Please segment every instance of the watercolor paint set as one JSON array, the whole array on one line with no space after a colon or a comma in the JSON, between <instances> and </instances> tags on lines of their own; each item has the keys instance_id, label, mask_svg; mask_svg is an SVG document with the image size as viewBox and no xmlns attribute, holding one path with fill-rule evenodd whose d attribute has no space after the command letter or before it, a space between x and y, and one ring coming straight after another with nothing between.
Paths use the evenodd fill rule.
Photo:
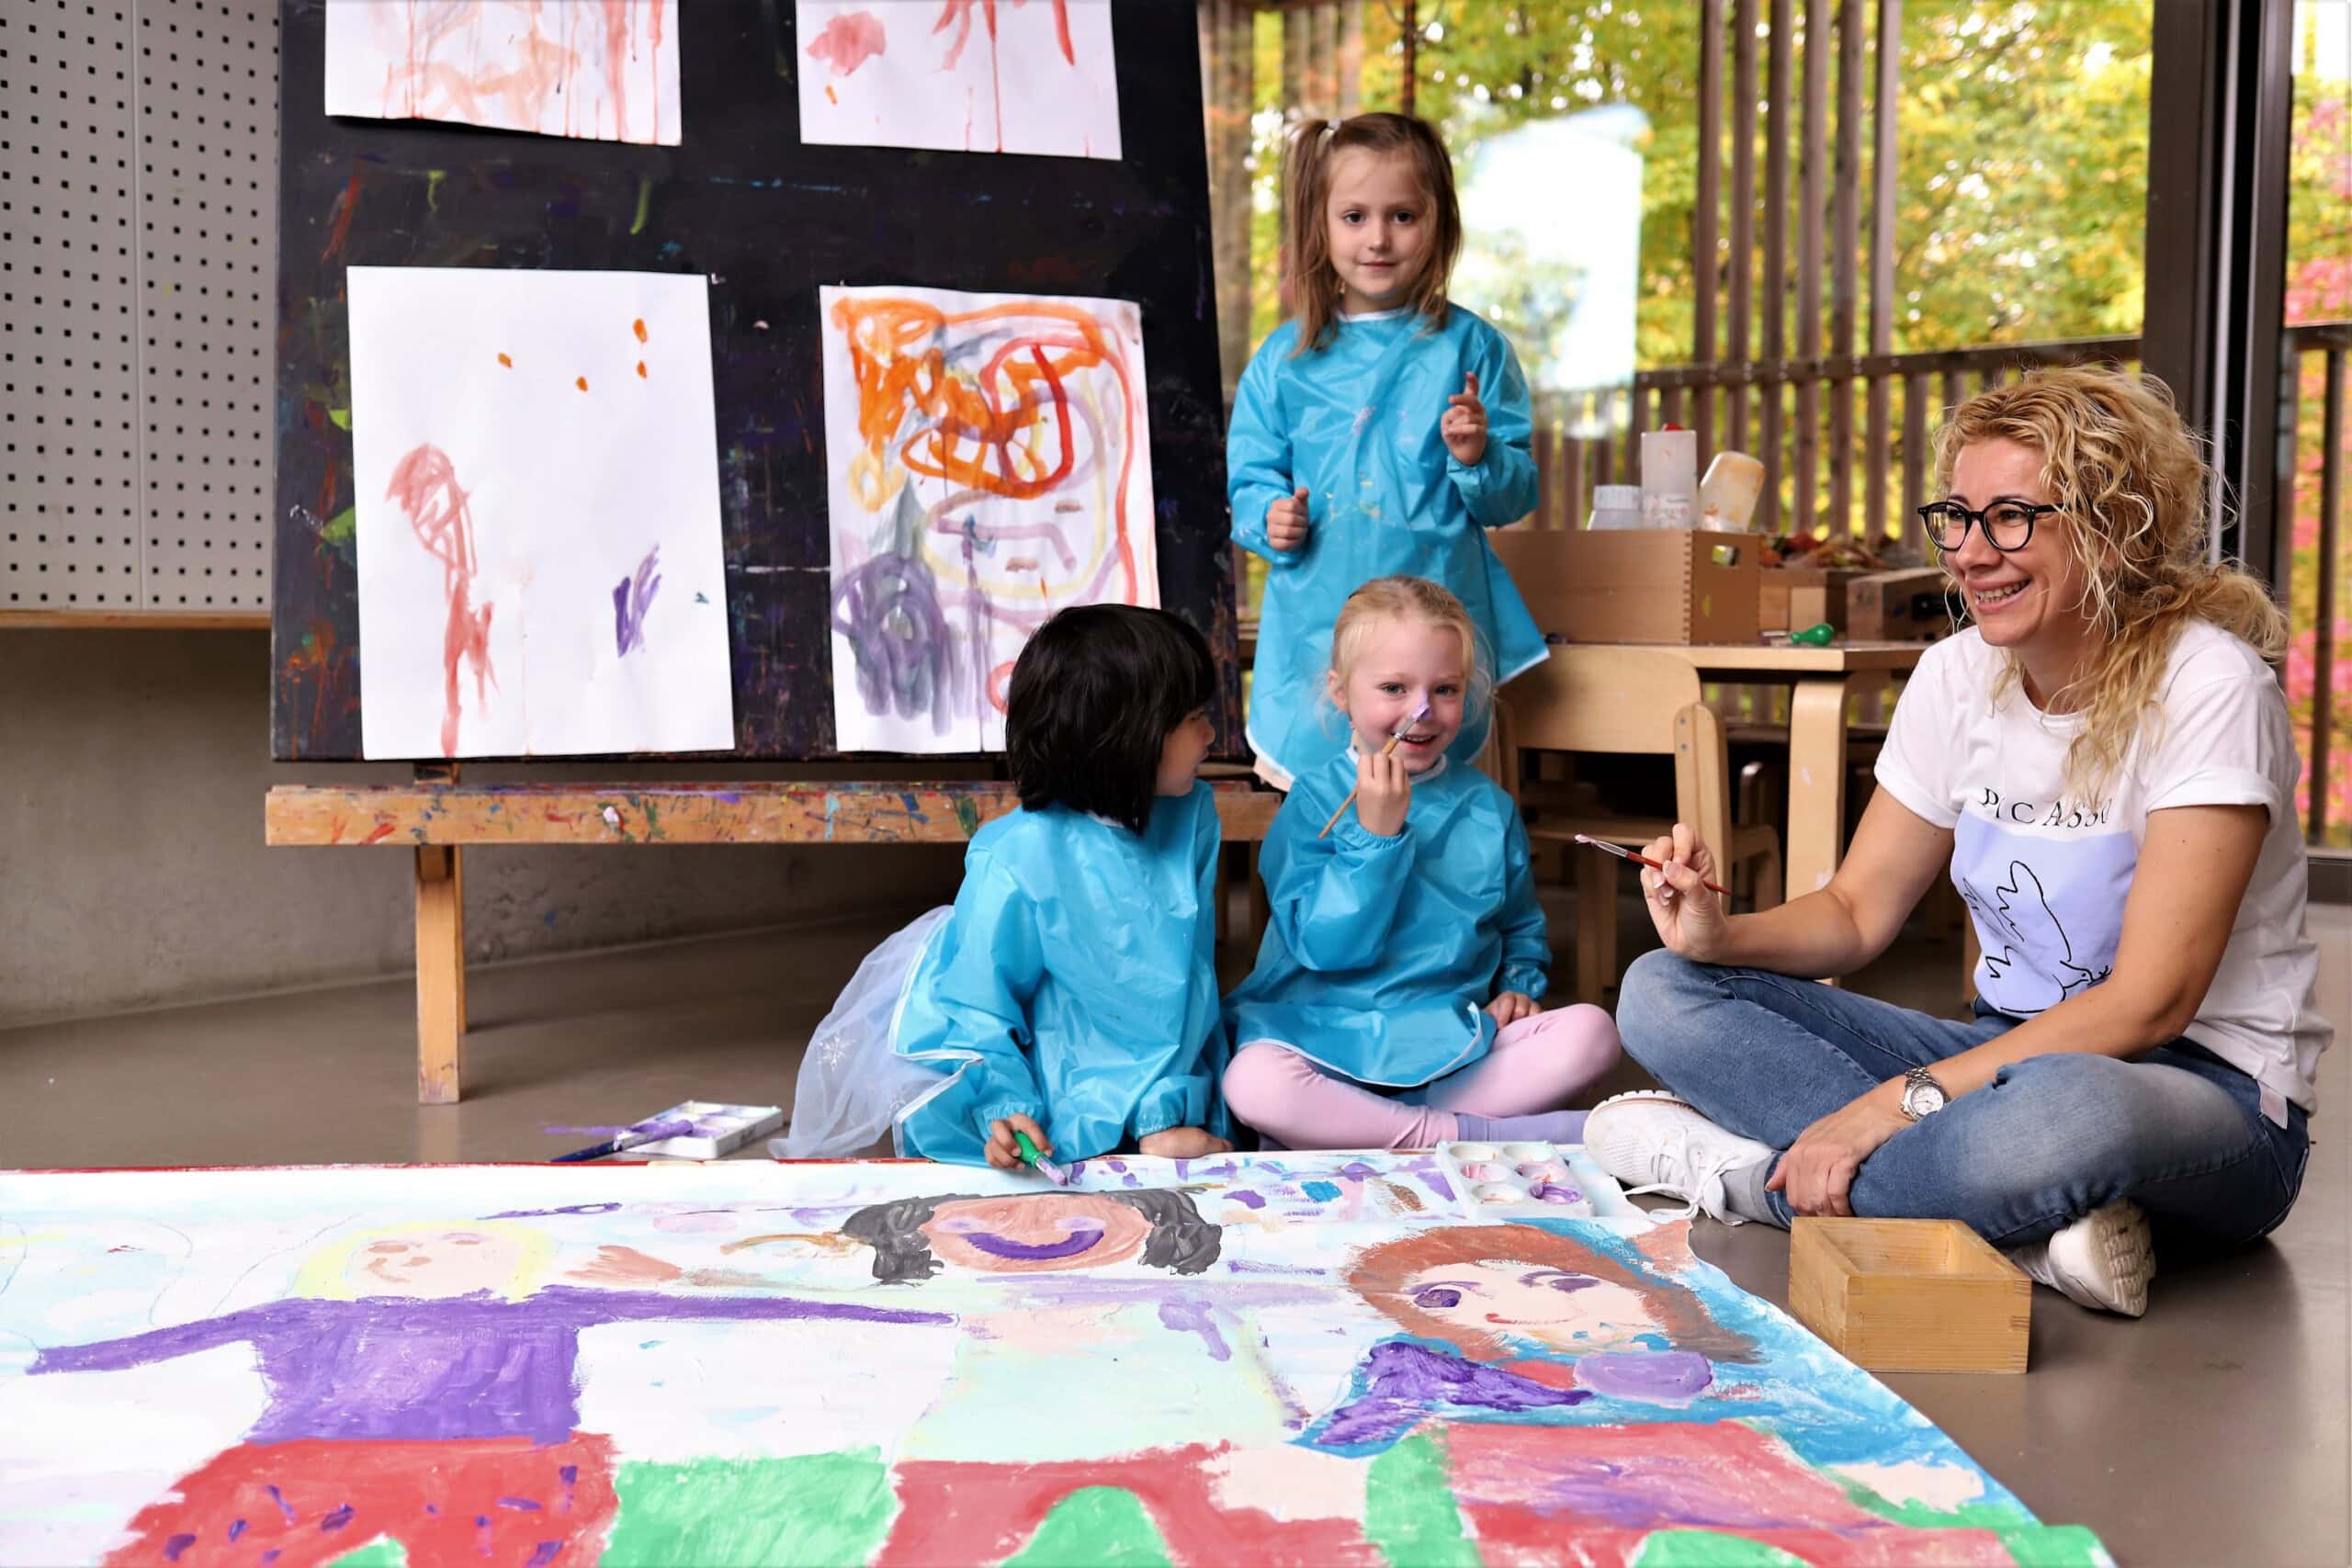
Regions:
<instances>
[{"instance_id":1,"label":"watercolor paint set","mask_svg":"<svg viewBox=\"0 0 2352 1568\"><path fill-rule=\"evenodd\" d=\"M1589 1217L1597 1213L1596 1203L1562 1149L1546 1141L1477 1142L1458 1141L1441 1145L1437 1152L1447 1169L1463 1209L1474 1220L1515 1217Z\"/></svg>"},{"instance_id":2,"label":"watercolor paint set","mask_svg":"<svg viewBox=\"0 0 2352 1568\"><path fill-rule=\"evenodd\" d=\"M781 1107L729 1104L688 1100L648 1118L639 1125L685 1122L688 1130L680 1134L639 1144L627 1151L627 1155L700 1160L724 1157L752 1139L775 1133L784 1124Z\"/></svg>"}]
</instances>

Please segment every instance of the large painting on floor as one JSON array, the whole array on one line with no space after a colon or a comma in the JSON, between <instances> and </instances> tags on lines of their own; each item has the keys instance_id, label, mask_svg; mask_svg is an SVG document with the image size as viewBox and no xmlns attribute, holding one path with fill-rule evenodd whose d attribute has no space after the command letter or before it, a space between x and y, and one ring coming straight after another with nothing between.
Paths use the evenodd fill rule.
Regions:
<instances>
[{"instance_id":1,"label":"large painting on floor","mask_svg":"<svg viewBox=\"0 0 2352 1568\"><path fill-rule=\"evenodd\" d=\"M1690 1253L1686 1226L1625 1214L1532 1224L1473 1224L1428 1156L1343 1155L1088 1162L1078 1187L921 1163L71 1173L0 1176L0 1561L17 1563L109 1561L288 1568L312 1563L2102 1563L2107 1555L2087 1530L2041 1526L2000 1483L1894 1394Z\"/></svg>"}]
</instances>

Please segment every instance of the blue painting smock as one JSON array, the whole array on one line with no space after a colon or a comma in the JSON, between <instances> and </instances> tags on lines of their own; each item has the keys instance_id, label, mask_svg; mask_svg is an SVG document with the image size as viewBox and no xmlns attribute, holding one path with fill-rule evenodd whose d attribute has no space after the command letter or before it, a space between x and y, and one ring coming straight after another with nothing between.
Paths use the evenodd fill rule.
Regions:
<instances>
[{"instance_id":1,"label":"blue painting smock","mask_svg":"<svg viewBox=\"0 0 2352 1568\"><path fill-rule=\"evenodd\" d=\"M1271 916L1254 971L1227 1000L1234 1042L1276 1041L1347 1078L1375 1087L1414 1088L1460 1069L1485 1055L1498 1029L1484 1005L1504 989L1539 998L1546 991L1550 953L1523 824L1506 793L1485 774L1447 759L1414 779L1406 822L1398 834L1383 838L1364 830L1351 806L1324 839L1316 836L1357 781L1352 750L1298 777L1275 818L1261 853Z\"/></svg>"},{"instance_id":2,"label":"blue painting smock","mask_svg":"<svg viewBox=\"0 0 2352 1568\"><path fill-rule=\"evenodd\" d=\"M1235 541L1269 561L1248 717L1249 742L1279 781L1310 772L1348 745L1347 729L1324 699L1333 626L1346 598L1369 580L1403 573L1442 583L1466 605L1498 683L1544 659L1544 638L1482 532L1527 516L1538 499L1528 387L1504 336L1474 313L1452 306L1439 329L1408 310L1340 320L1325 347L1293 356L1296 321L1280 327L1251 359L1238 388L1228 436L1228 491ZM1487 448L1476 466L1456 463L1440 435L1440 420L1469 373L1476 375L1487 418ZM1267 509L1306 487L1310 536L1298 551L1276 551L1267 538ZM1449 753L1465 762L1484 745L1487 724L1467 722Z\"/></svg>"},{"instance_id":3,"label":"blue painting smock","mask_svg":"<svg viewBox=\"0 0 2352 1568\"><path fill-rule=\"evenodd\" d=\"M1227 1058L1215 968L1214 872L1222 832L1210 786L1197 783L1189 795L1156 799L1144 833L1069 808L1017 809L982 827L971 840L954 910L916 964L891 1037L894 1051L953 1075L899 1121L900 1149L909 1156L981 1164L989 1122L1021 1112L1037 1120L1061 1159L1089 1158L1155 1132L1193 1125L1224 1136L1229 1126L1216 1084Z\"/></svg>"}]
</instances>

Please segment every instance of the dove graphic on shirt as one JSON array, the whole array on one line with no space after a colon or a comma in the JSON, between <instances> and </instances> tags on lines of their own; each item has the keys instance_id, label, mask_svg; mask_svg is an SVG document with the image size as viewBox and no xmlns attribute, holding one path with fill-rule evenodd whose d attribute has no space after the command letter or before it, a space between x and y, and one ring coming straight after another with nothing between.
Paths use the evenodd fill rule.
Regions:
<instances>
[{"instance_id":1,"label":"dove graphic on shirt","mask_svg":"<svg viewBox=\"0 0 2352 1568\"><path fill-rule=\"evenodd\" d=\"M1961 879L1959 889L1976 919L1983 942L1987 999L2012 1016L2028 1016L2043 1010L2107 978L2112 964L2094 969L2076 964L2070 938L2052 908L2041 881L2024 861L2012 859L2007 866L2007 879L1988 897L1968 879ZM1996 954L1992 939L1996 933L2006 939Z\"/></svg>"}]
</instances>

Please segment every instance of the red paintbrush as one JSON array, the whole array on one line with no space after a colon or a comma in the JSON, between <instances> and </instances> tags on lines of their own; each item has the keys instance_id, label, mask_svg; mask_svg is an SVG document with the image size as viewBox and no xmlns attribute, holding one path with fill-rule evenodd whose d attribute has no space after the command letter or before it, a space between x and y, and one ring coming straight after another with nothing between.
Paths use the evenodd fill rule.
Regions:
<instances>
[{"instance_id":1,"label":"red paintbrush","mask_svg":"<svg viewBox=\"0 0 2352 1568\"><path fill-rule=\"evenodd\" d=\"M1605 852L1661 872L1668 868L1662 863L1619 845L1581 834L1574 835L1575 841L1600 850ZM1702 879L1702 886L1726 897L1730 897L1730 890L1713 882Z\"/></svg>"}]
</instances>

